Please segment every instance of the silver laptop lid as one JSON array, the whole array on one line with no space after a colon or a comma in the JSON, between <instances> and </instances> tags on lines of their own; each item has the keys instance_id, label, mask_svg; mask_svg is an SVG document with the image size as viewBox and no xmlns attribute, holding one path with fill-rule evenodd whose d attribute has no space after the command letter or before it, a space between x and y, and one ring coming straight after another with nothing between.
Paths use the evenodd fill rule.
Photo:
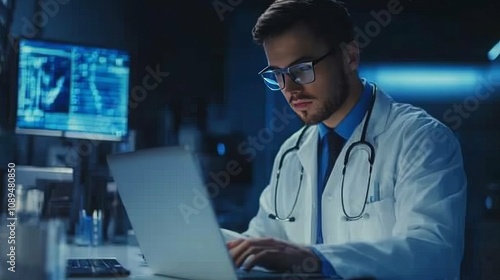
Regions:
<instances>
[{"instance_id":1,"label":"silver laptop lid","mask_svg":"<svg viewBox=\"0 0 500 280\"><path fill-rule=\"evenodd\" d=\"M116 183L120 195L142 251L153 273L181 278L210 280L237 279L235 268L226 248L219 226L206 189L200 175L199 167L194 156L188 151L180 147L167 147L150 149L129 153L117 154L108 156L109 167Z\"/></svg>"}]
</instances>

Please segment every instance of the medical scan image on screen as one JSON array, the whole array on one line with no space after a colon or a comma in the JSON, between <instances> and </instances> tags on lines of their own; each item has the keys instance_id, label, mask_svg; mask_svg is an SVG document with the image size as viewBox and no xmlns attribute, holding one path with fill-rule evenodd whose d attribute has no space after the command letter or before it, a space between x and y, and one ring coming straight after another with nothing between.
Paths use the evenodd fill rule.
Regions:
<instances>
[{"instance_id":1,"label":"medical scan image on screen","mask_svg":"<svg viewBox=\"0 0 500 280\"><path fill-rule=\"evenodd\" d=\"M21 40L19 50L17 119L16 129L22 133L25 130L43 132L39 134L67 136L71 133L87 135L81 138L101 138L105 140L114 140L127 135L128 118L129 55L125 51L72 45L45 41L27 40Z\"/></svg>"}]
</instances>

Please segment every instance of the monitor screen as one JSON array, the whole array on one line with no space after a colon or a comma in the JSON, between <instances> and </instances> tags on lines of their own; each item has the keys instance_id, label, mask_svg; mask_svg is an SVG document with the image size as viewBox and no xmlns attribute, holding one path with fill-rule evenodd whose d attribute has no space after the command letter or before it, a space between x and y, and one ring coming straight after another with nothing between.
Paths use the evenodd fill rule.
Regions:
<instances>
[{"instance_id":1,"label":"monitor screen","mask_svg":"<svg viewBox=\"0 0 500 280\"><path fill-rule=\"evenodd\" d=\"M19 43L19 55L16 133L99 140L118 141L126 139L128 131L128 99L130 60L128 53L122 50L100 48L29 39L22 39Z\"/></svg>"}]
</instances>

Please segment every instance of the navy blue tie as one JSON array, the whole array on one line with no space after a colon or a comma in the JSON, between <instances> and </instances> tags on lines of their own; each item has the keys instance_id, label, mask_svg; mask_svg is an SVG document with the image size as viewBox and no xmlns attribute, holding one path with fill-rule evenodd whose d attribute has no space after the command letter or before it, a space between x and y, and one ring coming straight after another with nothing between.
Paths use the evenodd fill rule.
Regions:
<instances>
[{"instance_id":1,"label":"navy blue tie","mask_svg":"<svg viewBox=\"0 0 500 280\"><path fill-rule=\"evenodd\" d=\"M336 160L344 144L344 139L333 130L329 130L326 135L322 137L318 151L319 162L318 169L318 185L317 194L318 192L317 200L318 202L317 239L316 243L323 243L322 229L322 225L321 221L322 217L321 208L321 200L323 192L331 172L333 169Z\"/></svg>"}]
</instances>

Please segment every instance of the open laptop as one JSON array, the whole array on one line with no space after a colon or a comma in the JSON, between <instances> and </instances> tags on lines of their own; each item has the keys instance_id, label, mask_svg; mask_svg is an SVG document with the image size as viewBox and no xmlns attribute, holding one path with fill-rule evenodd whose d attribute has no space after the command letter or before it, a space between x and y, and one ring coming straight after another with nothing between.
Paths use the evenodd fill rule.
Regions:
<instances>
[{"instance_id":1,"label":"open laptop","mask_svg":"<svg viewBox=\"0 0 500 280\"><path fill-rule=\"evenodd\" d=\"M236 268L229 254L207 191L203 182L198 164L194 155L180 146L150 149L108 156L109 166L142 252L154 274L187 279L219 280L252 279L322 279L320 274L301 274L273 273L254 270L247 272Z\"/></svg>"}]
</instances>

